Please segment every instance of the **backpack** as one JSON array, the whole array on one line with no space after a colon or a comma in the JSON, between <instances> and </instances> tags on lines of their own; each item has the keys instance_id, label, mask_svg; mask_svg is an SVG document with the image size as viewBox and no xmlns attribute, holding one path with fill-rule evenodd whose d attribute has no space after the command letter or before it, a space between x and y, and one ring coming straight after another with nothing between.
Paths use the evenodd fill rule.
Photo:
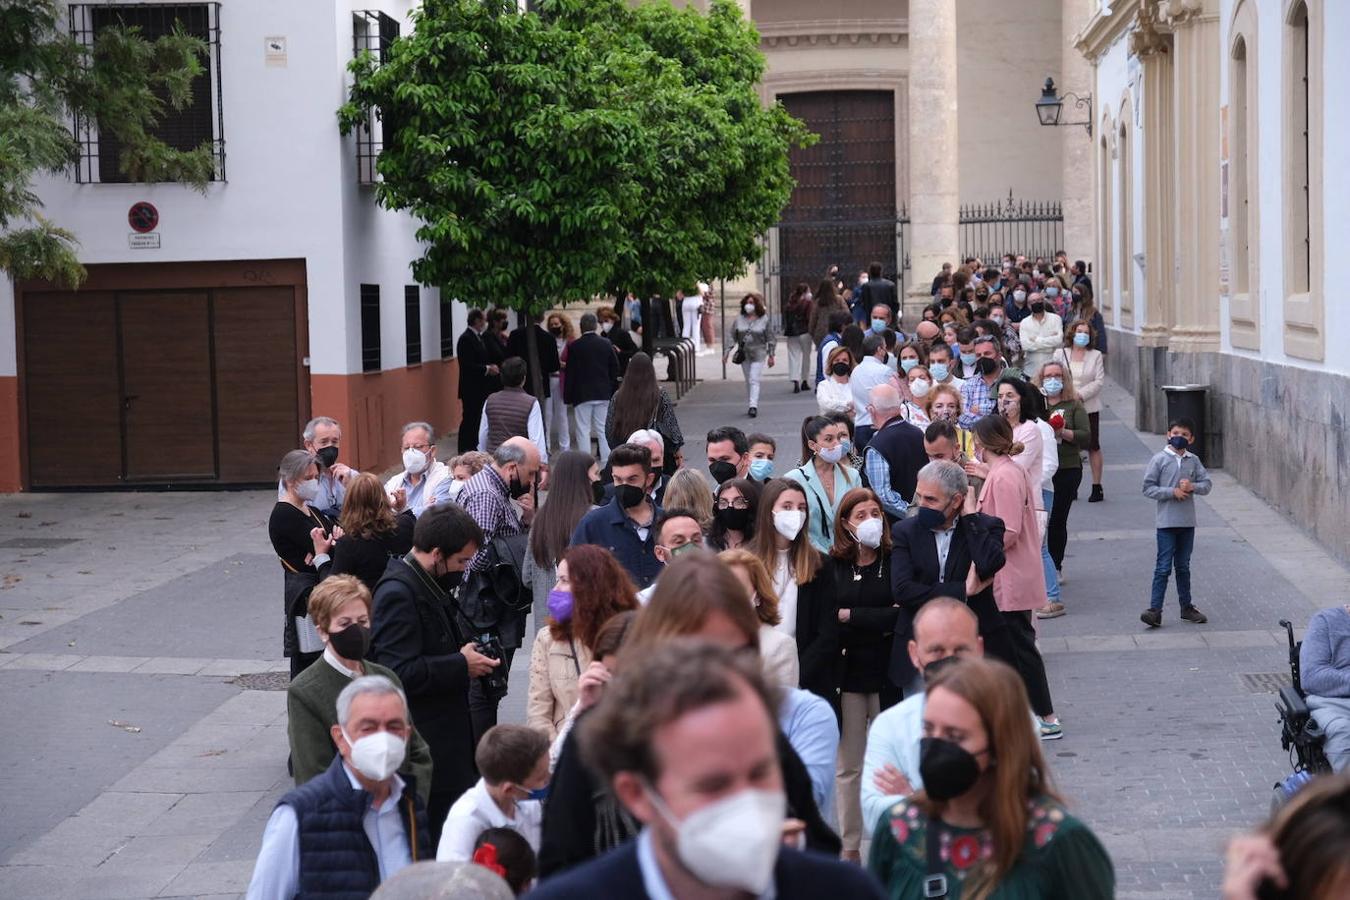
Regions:
<instances>
[{"instance_id":1,"label":"backpack","mask_svg":"<svg viewBox=\"0 0 1350 900\"><path fill-rule=\"evenodd\" d=\"M474 635L494 630L501 639L504 647L513 648L522 646L525 615L532 607L533 593L523 574L525 555L528 551L528 533L495 538L486 549L486 565L469 576L457 599L458 612Z\"/></svg>"}]
</instances>

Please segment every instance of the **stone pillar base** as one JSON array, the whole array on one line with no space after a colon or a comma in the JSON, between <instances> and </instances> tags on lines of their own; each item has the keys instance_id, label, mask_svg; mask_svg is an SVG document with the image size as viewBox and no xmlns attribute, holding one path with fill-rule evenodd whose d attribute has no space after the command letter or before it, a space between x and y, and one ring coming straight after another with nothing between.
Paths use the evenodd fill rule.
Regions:
<instances>
[{"instance_id":1,"label":"stone pillar base","mask_svg":"<svg viewBox=\"0 0 1350 900\"><path fill-rule=\"evenodd\" d=\"M904 330L908 333L913 333L918 324L922 319L922 311L934 301L926 286L922 289L908 291L901 300L902 306L902 322Z\"/></svg>"}]
</instances>

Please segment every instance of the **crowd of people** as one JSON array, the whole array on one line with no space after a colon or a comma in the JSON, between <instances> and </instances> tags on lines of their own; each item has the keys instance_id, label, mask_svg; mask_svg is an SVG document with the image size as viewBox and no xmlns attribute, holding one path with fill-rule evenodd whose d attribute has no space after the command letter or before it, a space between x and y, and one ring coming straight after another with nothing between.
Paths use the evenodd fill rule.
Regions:
<instances>
[{"instance_id":1,"label":"crowd of people","mask_svg":"<svg viewBox=\"0 0 1350 900\"><path fill-rule=\"evenodd\" d=\"M464 419L457 454L442 461L431 424L413 421L400 429L402 469L383 480L341 465L341 423L319 416L284 457L269 532L283 571L291 771L296 783L268 819L248 897L407 895L434 877L486 883L463 896L614 897L1114 897L1111 857L1057 792L1040 743L1064 737L1036 639L1036 619L1063 616L1068 517L1087 465L1101 501L1098 431L1105 337L1084 266L1007 258L1000 269L968 264L939 276L914 335L904 333L895 287L874 265L851 295L829 275L815 292L803 284L775 323L757 294L746 295L727 349L745 369L751 418L757 415L760 373L785 335L792 392L817 394L792 448L729 423L706 433L704 461L687 460L676 408L622 322L637 312L626 304L578 319L556 312L506 335L496 316L473 310L459 342ZM1211 481L1188 445L1196 426L1179 420L1145 475L1144 493L1158 502L1158 567L1144 624L1160 627L1165 586L1175 569L1183 620L1205 622L1189 595L1195 502ZM1343 859L1310 876L1307 825L1278 820L1271 830L1233 846L1227 896L1339 897L1350 871ZM497 722L516 650L528 650L528 689L523 722ZM1345 781L1299 802L1330 821ZM1343 701L1319 706L1328 721L1348 722ZM1320 681L1342 690L1349 661ZM1350 631L1338 618L1323 629L1342 640Z\"/></svg>"}]
</instances>

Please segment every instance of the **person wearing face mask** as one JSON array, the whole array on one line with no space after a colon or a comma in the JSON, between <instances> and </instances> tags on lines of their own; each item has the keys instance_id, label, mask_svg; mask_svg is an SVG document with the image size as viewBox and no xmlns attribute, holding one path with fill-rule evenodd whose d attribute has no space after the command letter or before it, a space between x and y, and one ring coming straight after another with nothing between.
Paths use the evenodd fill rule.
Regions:
<instances>
[{"instance_id":1,"label":"person wearing face mask","mask_svg":"<svg viewBox=\"0 0 1350 900\"><path fill-rule=\"evenodd\" d=\"M437 459L434 431L429 423L419 421L406 424L401 431L401 458L404 468L385 483L394 511L410 510L416 517L426 508L450 500L452 473L446 464Z\"/></svg>"},{"instance_id":2,"label":"person wearing face mask","mask_svg":"<svg viewBox=\"0 0 1350 900\"><path fill-rule=\"evenodd\" d=\"M1029 298L1030 316L1021 321L1018 332L1024 355L1024 369L1033 374L1063 345L1063 322L1061 317L1049 308L1046 297L1040 293L1032 293Z\"/></svg>"},{"instance_id":3,"label":"person wearing face mask","mask_svg":"<svg viewBox=\"0 0 1350 900\"><path fill-rule=\"evenodd\" d=\"M629 328L625 327L619 316L612 308L602 307L597 312L600 333L613 347L618 357L620 378L624 377L630 361L640 350Z\"/></svg>"},{"instance_id":4,"label":"person wearing face mask","mask_svg":"<svg viewBox=\"0 0 1350 900\"><path fill-rule=\"evenodd\" d=\"M1115 878L1110 856L1089 828L1069 813L1050 782L1045 757L1033 733L1026 726L1027 695L1018 677L999 661L966 657L943 668L927 687L919 762L924 790L891 806L878 822L868 866L894 897L1022 897L1104 900L1115 897Z\"/></svg>"},{"instance_id":5,"label":"person wearing face mask","mask_svg":"<svg viewBox=\"0 0 1350 900\"><path fill-rule=\"evenodd\" d=\"M470 683L505 663L478 652L474 634L466 633L449 592L454 591L470 561L486 539L471 514L451 503L428 509L414 527L413 549L405 556L391 559L373 594L372 642L368 657L396 672L408 694L409 708L432 753L433 768L428 809L435 843L451 803L474 783L476 776L473 759L474 734L469 701Z\"/></svg>"},{"instance_id":6,"label":"person wearing face mask","mask_svg":"<svg viewBox=\"0 0 1350 900\"><path fill-rule=\"evenodd\" d=\"M535 852L539 849L544 800L547 796L549 780L549 739L538 730L529 726L503 724L495 726L484 734L475 751L475 763L482 777L457 800L447 815L437 846L436 861L463 862L472 860L478 835L490 828L507 828L521 835Z\"/></svg>"},{"instance_id":7,"label":"person wearing face mask","mask_svg":"<svg viewBox=\"0 0 1350 900\"><path fill-rule=\"evenodd\" d=\"M832 525L835 513L844 494L861 484L860 475L848 461L847 426L838 424L825 417L815 416L806 418L802 427L802 454L799 466L783 476L800 484L807 496L812 510L808 523L808 537L818 552L827 553L833 542Z\"/></svg>"},{"instance_id":8,"label":"person wearing face mask","mask_svg":"<svg viewBox=\"0 0 1350 900\"><path fill-rule=\"evenodd\" d=\"M748 415L752 418L756 417L762 373L766 362L769 368L773 368L777 336L773 326L766 314L763 298L757 293L751 292L743 297L741 314L737 316L732 328L732 346L727 349L728 359L741 365L746 383L748 402Z\"/></svg>"},{"instance_id":9,"label":"person wearing face mask","mask_svg":"<svg viewBox=\"0 0 1350 900\"><path fill-rule=\"evenodd\" d=\"M745 589L759 622L758 645L765 676L771 685L788 690L797 690L800 680L799 662L795 640L776 628L782 622L778 610L778 603L768 571L753 553L745 549L732 549L719 552L717 558L726 565Z\"/></svg>"},{"instance_id":10,"label":"person wearing face mask","mask_svg":"<svg viewBox=\"0 0 1350 900\"><path fill-rule=\"evenodd\" d=\"M532 646L526 707L526 725L543 732L552 740L577 699L579 677L593 659L594 641L599 628L609 617L623 611L637 608L636 589L628 575L607 550L590 544L569 547L558 564L556 584L549 593L547 627L537 633Z\"/></svg>"},{"instance_id":11,"label":"person wearing face mask","mask_svg":"<svg viewBox=\"0 0 1350 900\"><path fill-rule=\"evenodd\" d=\"M994 294L990 299L990 310L988 314L988 319L997 333L1006 355L1010 362L1019 363L1023 358L1023 349L1018 331L1009 320L1002 294Z\"/></svg>"},{"instance_id":12,"label":"person wearing face mask","mask_svg":"<svg viewBox=\"0 0 1350 900\"><path fill-rule=\"evenodd\" d=\"M613 450L610 457L611 474L614 487L614 500L586 514L577 525L571 537L571 544L594 544L608 549L641 589L650 585L660 571L659 561L654 554L654 524L661 510L652 500L649 493L655 476L651 468L651 453L646 447L632 444L623 444Z\"/></svg>"},{"instance_id":13,"label":"person wearing face mask","mask_svg":"<svg viewBox=\"0 0 1350 900\"><path fill-rule=\"evenodd\" d=\"M432 859L433 840L427 808L417 794L414 776L398 774L405 759L411 726L405 694L392 682L379 674L355 677L338 695L331 737L339 752L322 774L282 796L268 820L246 896L249 900L288 900L297 896L368 895L383 881L415 862Z\"/></svg>"},{"instance_id":14,"label":"person wearing face mask","mask_svg":"<svg viewBox=\"0 0 1350 900\"><path fill-rule=\"evenodd\" d=\"M561 367L560 371L549 375L549 397L543 408L545 423L545 433L550 436L556 432L558 436L556 445L559 450L570 450L573 429L573 412L570 401L566 400L565 393L566 383L565 372L568 368L569 348L575 341L578 334L569 315L554 312L548 315L545 321L547 331L555 343Z\"/></svg>"},{"instance_id":15,"label":"person wearing face mask","mask_svg":"<svg viewBox=\"0 0 1350 900\"><path fill-rule=\"evenodd\" d=\"M1166 446L1151 458L1143 480L1143 494L1156 502L1156 560L1149 607L1140 618L1150 628L1160 628L1167 584L1175 567L1181 619L1197 624L1207 623L1207 617L1192 603L1190 567L1197 521L1195 495L1208 495L1213 484L1200 458L1189 450L1195 434L1195 424L1183 416L1170 422Z\"/></svg>"},{"instance_id":16,"label":"person wearing face mask","mask_svg":"<svg viewBox=\"0 0 1350 900\"><path fill-rule=\"evenodd\" d=\"M853 396L856 445L859 452L864 451L875 429L871 414L868 409L871 389L882 384L889 384L900 390L899 379L886 363L887 351L883 335L868 333L863 342L861 359L850 375L849 385Z\"/></svg>"},{"instance_id":17,"label":"person wearing face mask","mask_svg":"<svg viewBox=\"0 0 1350 900\"><path fill-rule=\"evenodd\" d=\"M345 496L346 484L353 472L349 467L338 462L342 434L340 425L330 417L321 416L311 419L302 431L302 447L315 457L318 464L317 489L315 496L309 501L311 506L334 520L339 516ZM278 500L284 499L286 487L283 480L278 482Z\"/></svg>"},{"instance_id":18,"label":"person wearing face mask","mask_svg":"<svg viewBox=\"0 0 1350 900\"><path fill-rule=\"evenodd\" d=\"M637 593L637 602L643 606L647 605L660 583L660 574L679 557L704 547L703 523L697 514L692 509L671 507L660 512L653 527L653 555L659 567L658 575L652 583Z\"/></svg>"},{"instance_id":19,"label":"person wearing face mask","mask_svg":"<svg viewBox=\"0 0 1350 900\"><path fill-rule=\"evenodd\" d=\"M619 897L644 900L678 897L775 897L781 900L835 896L879 900L884 895L871 877L857 867L798 851L783 841L791 801L791 772L782 762L774 706L757 661L714 643L684 640L652 647L641 666L625 666L589 719L580 723L581 751L640 829L638 837L609 853L541 883L534 895L543 900Z\"/></svg>"},{"instance_id":20,"label":"person wearing face mask","mask_svg":"<svg viewBox=\"0 0 1350 900\"><path fill-rule=\"evenodd\" d=\"M908 397L903 400L902 417L907 421L921 428L926 427L931 421L927 411L927 401L934 383L928 366L922 363L909 367L902 381L908 391Z\"/></svg>"},{"instance_id":21,"label":"person wearing face mask","mask_svg":"<svg viewBox=\"0 0 1350 900\"><path fill-rule=\"evenodd\" d=\"M823 579L817 579L823 560L807 536L808 506L806 491L799 482L779 478L768 482L760 499L754 538L748 545L770 573L782 620L778 628L790 636L798 637L799 628L809 631L810 623L821 621L817 612L824 602ZM801 652L804 641L799 638L799 657L805 662L819 663L815 656L808 660Z\"/></svg>"},{"instance_id":22,"label":"person wearing face mask","mask_svg":"<svg viewBox=\"0 0 1350 900\"><path fill-rule=\"evenodd\" d=\"M956 372L960 367L955 361L955 357L949 346L940 340L936 340L931 345L928 351L928 368L933 381L933 389L943 385L955 388L958 392L964 383L963 379L956 377Z\"/></svg>"},{"instance_id":23,"label":"person wearing face mask","mask_svg":"<svg viewBox=\"0 0 1350 900\"><path fill-rule=\"evenodd\" d=\"M331 730L337 722L335 705L340 692L356 678L368 675L381 675L402 690L401 682L392 670L365 659L371 640L370 617L371 591L352 575L335 575L322 581L310 595L308 611L325 644L321 662L306 669L287 688L287 732L295 786L302 785L326 771L339 753ZM399 772L413 776L421 801L429 799L432 764L429 746L415 729L409 729L406 757Z\"/></svg>"},{"instance_id":24,"label":"person wearing face mask","mask_svg":"<svg viewBox=\"0 0 1350 900\"><path fill-rule=\"evenodd\" d=\"M884 384L873 388L870 394L868 408L873 421L877 423L877 430L864 451L863 466L867 484L879 497L882 509L891 522L906 515L907 498L913 495L916 474L926 461L923 449L923 430L904 418L904 402L893 386Z\"/></svg>"},{"instance_id":25,"label":"person wearing face mask","mask_svg":"<svg viewBox=\"0 0 1350 900\"><path fill-rule=\"evenodd\" d=\"M995 412L997 407L996 383L1006 375L1018 376L1020 371L1007 367L1001 356L997 339L991 336L982 336L974 339L973 350L976 355L975 376L967 380L961 388L963 412L958 421L963 428L971 428L977 419Z\"/></svg>"},{"instance_id":26,"label":"person wearing face mask","mask_svg":"<svg viewBox=\"0 0 1350 900\"><path fill-rule=\"evenodd\" d=\"M1043 366L1034 382L1044 392L1048 423L1056 443L1058 465L1053 477L1053 498L1046 529L1047 551L1054 569L1053 578L1058 585L1063 579L1062 569L1068 538L1067 523L1071 507L1077 498L1083 472L1082 453L1091 432L1090 419L1076 390L1076 383L1071 370L1055 358ZM1055 613L1053 601L1047 609L1037 612L1040 618L1055 617L1041 613Z\"/></svg>"},{"instance_id":27,"label":"person wearing face mask","mask_svg":"<svg viewBox=\"0 0 1350 900\"><path fill-rule=\"evenodd\" d=\"M870 313L869 328L871 333L880 335L891 328L891 311L889 307L883 304L878 304L873 306Z\"/></svg>"},{"instance_id":28,"label":"person wearing face mask","mask_svg":"<svg viewBox=\"0 0 1350 900\"><path fill-rule=\"evenodd\" d=\"M351 479L340 520L343 537L333 548L330 575L350 574L356 576L368 589L373 589L383 575L390 557L405 554L411 547L416 519L410 509L395 515L385 486L372 473L360 473Z\"/></svg>"},{"instance_id":29,"label":"person wearing face mask","mask_svg":"<svg viewBox=\"0 0 1350 900\"><path fill-rule=\"evenodd\" d=\"M813 295L808 284L802 281L794 289L783 311L785 336L788 349L788 369L794 395L806 389L811 366L810 358L812 345L811 316L814 309Z\"/></svg>"},{"instance_id":30,"label":"person wearing face mask","mask_svg":"<svg viewBox=\"0 0 1350 900\"><path fill-rule=\"evenodd\" d=\"M332 562L330 554L343 533L334 520L312 506L320 492L318 460L309 450L294 450L283 456L278 470L283 493L269 516L268 532L274 551L282 565L284 577L283 596L286 615L283 633L283 652L290 660L291 678L295 677L321 656L323 644L306 611L309 591L329 574Z\"/></svg>"},{"instance_id":31,"label":"person wearing face mask","mask_svg":"<svg viewBox=\"0 0 1350 900\"><path fill-rule=\"evenodd\" d=\"M461 454L477 448L478 430L483 404L488 396L500 387L498 364L502 358L501 344L492 337L483 335L488 326L487 317L481 309L472 309L468 311L467 326L456 341L456 356L459 368L458 392L461 403L463 417L460 424L457 451Z\"/></svg>"},{"instance_id":32,"label":"person wearing face mask","mask_svg":"<svg viewBox=\"0 0 1350 900\"><path fill-rule=\"evenodd\" d=\"M830 588L831 601L822 611L828 620L819 624L823 638L834 645L828 698L840 717L841 738L835 778L844 859L860 862L860 848L864 834L860 803L859 780L868 730L881 711L899 701L900 693L887 679L890 649L899 608L891 598L889 529L876 493L859 487L845 494L836 517L835 538L823 575Z\"/></svg>"},{"instance_id":33,"label":"person wearing face mask","mask_svg":"<svg viewBox=\"0 0 1350 900\"><path fill-rule=\"evenodd\" d=\"M706 543L714 550L723 551L744 547L753 540L761 493L761 484L752 479L729 479L717 488L714 504L713 521L708 531Z\"/></svg>"},{"instance_id":34,"label":"person wearing face mask","mask_svg":"<svg viewBox=\"0 0 1350 900\"><path fill-rule=\"evenodd\" d=\"M546 501L541 506L529 530L529 543L523 566L523 578L531 587L533 598L532 606L536 631L547 623L549 595L557 581L556 567L570 544L571 535L583 516L606 501L598 467L593 457L578 450L564 451L556 458Z\"/></svg>"},{"instance_id":35,"label":"person wearing face mask","mask_svg":"<svg viewBox=\"0 0 1350 900\"><path fill-rule=\"evenodd\" d=\"M1022 321L1032 314L1028 302L1028 282L1019 280L1011 292L1008 300L1005 305L1008 321L1012 326L1020 331Z\"/></svg>"},{"instance_id":36,"label":"person wearing face mask","mask_svg":"<svg viewBox=\"0 0 1350 900\"><path fill-rule=\"evenodd\" d=\"M852 355L848 348L837 344L826 359L827 377L818 383L816 389L817 406L821 415L827 415L834 412L846 412L853 415L854 409L853 396L850 382L853 365Z\"/></svg>"},{"instance_id":37,"label":"person wearing face mask","mask_svg":"<svg viewBox=\"0 0 1350 900\"><path fill-rule=\"evenodd\" d=\"M745 477L761 485L765 483L773 477L774 467L774 461L776 454L776 442L772 436L762 433L752 433L747 436L749 463Z\"/></svg>"},{"instance_id":38,"label":"person wearing face mask","mask_svg":"<svg viewBox=\"0 0 1350 900\"><path fill-rule=\"evenodd\" d=\"M828 328L815 352L815 382L817 386L829 377L832 368L829 361L839 347L845 345L843 338L845 331L851 329L850 333L861 335L861 329L851 323L845 314L836 312L829 315Z\"/></svg>"},{"instance_id":39,"label":"person wearing face mask","mask_svg":"<svg viewBox=\"0 0 1350 900\"><path fill-rule=\"evenodd\" d=\"M723 426L710 430L705 437L706 456L709 473L715 483L720 484L734 477L746 477L750 467L749 441L742 430L733 426Z\"/></svg>"},{"instance_id":40,"label":"person wearing face mask","mask_svg":"<svg viewBox=\"0 0 1350 900\"><path fill-rule=\"evenodd\" d=\"M1105 382L1105 366L1104 351L1093 346L1097 341L1097 332L1089 320L1078 320L1069 325L1065 338L1067 344L1055 354L1054 359L1070 371L1073 383L1087 412L1091 437L1086 444L1092 479L1092 487L1088 502L1100 502L1104 500L1102 481L1104 461L1099 438L1101 402L1101 392Z\"/></svg>"}]
</instances>

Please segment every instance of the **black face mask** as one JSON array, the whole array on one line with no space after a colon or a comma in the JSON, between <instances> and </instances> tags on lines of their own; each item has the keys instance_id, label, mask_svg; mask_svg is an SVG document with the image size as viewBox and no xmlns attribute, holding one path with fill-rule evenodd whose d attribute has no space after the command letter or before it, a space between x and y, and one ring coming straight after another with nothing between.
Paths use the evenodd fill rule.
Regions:
<instances>
[{"instance_id":1,"label":"black face mask","mask_svg":"<svg viewBox=\"0 0 1350 900\"><path fill-rule=\"evenodd\" d=\"M729 462L720 460L709 464L709 472L714 479L719 485L732 478L736 477L737 473L737 467Z\"/></svg>"},{"instance_id":2,"label":"black face mask","mask_svg":"<svg viewBox=\"0 0 1350 900\"><path fill-rule=\"evenodd\" d=\"M921 739L920 763L920 773L925 791L930 798L939 801L946 801L962 795L969 791L979 779L981 773L975 756L957 744L940 738L926 737Z\"/></svg>"},{"instance_id":3,"label":"black face mask","mask_svg":"<svg viewBox=\"0 0 1350 900\"><path fill-rule=\"evenodd\" d=\"M831 373L836 376L842 377L848 375L850 371L849 366L845 363L840 362L832 365L831 369Z\"/></svg>"},{"instance_id":4,"label":"black face mask","mask_svg":"<svg viewBox=\"0 0 1350 900\"><path fill-rule=\"evenodd\" d=\"M639 506L647 496L644 489L635 485L616 485L614 490L615 496L623 509L631 509Z\"/></svg>"},{"instance_id":5,"label":"black face mask","mask_svg":"<svg viewBox=\"0 0 1350 900\"><path fill-rule=\"evenodd\" d=\"M1041 314L1045 312L1045 302L1037 301L1030 304L1030 307L1033 314Z\"/></svg>"},{"instance_id":6,"label":"black face mask","mask_svg":"<svg viewBox=\"0 0 1350 900\"><path fill-rule=\"evenodd\" d=\"M714 510L714 518L726 529L732 531L743 532L750 521L750 509L718 508Z\"/></svg>"},{"instance_id":7,"label":"black face mask","mask_svg":"<svg viewBox=\"0 0 1350 900\"><path fill-rule=\"evenodd\" d=\"M324 468L330 468L336 463L339 453L339 446L327 446L316 451L316 456Z\"/></svg>"},{"instance_id":8,"label":"black face mask","mask_svg":"<svg viewBox=\"0 0 1350 900\"><path fill-rule=\"evenodd\" d=\"M593 481L591 484L594 504L598 506L604 503L604 498L605 494L603 481Z\"/></svg>"},{"instance_id":9,"label":"black face mask","mask_svg":"<svg viewBox=\"0 0 1350 900\"><path fill-rule=\"evenodd\" d=\"M461 571L443 573L435 579L440 587L448 593L454 591L462 582L464 573Z\"/></svg>"},{"instance_id":10,"label":"black face mask","mask_svg":"<svg viewBox=\"0 0 1350 900\"><path fill-rule=\"evenodd\" d=\"M551 326L548 330L551 335L557 336L561 336L563 332L562 326Z\"/></svg>"},{"instance_id":11,"label":"black face mask","mask_svg":"<svg viewBox=\"0 0 1350 900\"><path fill-rule=\"evenodd\" d=\"M975 371L982 376L986 376L994 374L998 368L998 362L992 358L982 357L975 362Z\"/></svg>"},{"instance_id":12,"label":"black face mask","mask_svg":"<svg viewBox=\"0 0 1350 900\"><path fill-rule=\"evenodd\" d=\"M530 492L530 486L522 483L519 479L518 475L513 475L508 485L510 496L514 499L518 499Z\"/></svg>"},{"instance_id":13,"label":"black face mask","mask_svg":"<svg viewBox=\"0 0 1350 900\"><path fill-rule=\"evenodd\" d=\"M353 624L339 631L332 631L328 633L330 645L339 656L349 660L363 660L369 649L371 641L371 629L357 624Z\"/></svg>"}]
</instances>

